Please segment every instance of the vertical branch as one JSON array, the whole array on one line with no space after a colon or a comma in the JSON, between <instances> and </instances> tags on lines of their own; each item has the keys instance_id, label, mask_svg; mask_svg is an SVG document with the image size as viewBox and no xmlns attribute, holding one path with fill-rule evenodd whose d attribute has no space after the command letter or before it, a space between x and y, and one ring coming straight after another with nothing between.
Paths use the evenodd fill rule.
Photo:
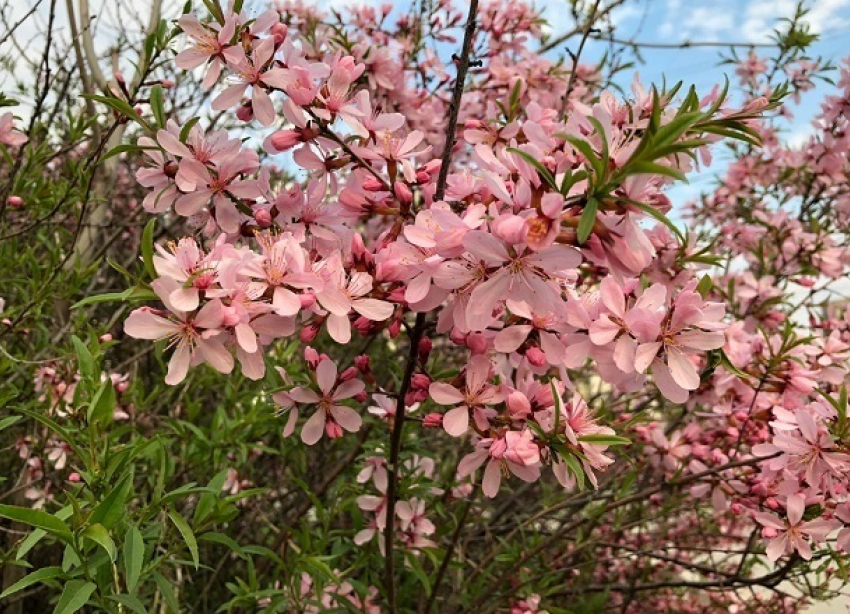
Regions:
<instances>
[{"instance_id":1,"label":"vertical branch","mask_svg":"<svg viewBox=\"0 0 850 614\"><path fill-rule=\"evenodd\" d=\"M405 398L409 389L419 356L419 345L424 333L427 315L423 312L418 314L413 328L409 335L410 346L407 364L399 392L391 437L388 468L387 507L386 525L384 530L385 550L385 585L389 613L397 613L397 605L395 585L395 560L394 543L396 490L398 478L398 470L405 415ZM438 201L444 198L451 158L456 139L456 133L459 111L469 65L476 24L478 0L471 0L467 20L461 54L457 64L457 72L446 129L446 136L436 188L434 200Z\"/></svg>"},{"instance_id":2,"label":"vertical branch","mask_svg":"<svg viewBox=\"0 0 850 614\"><path fill-rule=\"evenodd\" d=\"M569 98L576 84L578 63L591 32L598 16L598 10L602 0L596 0L591 8L586 22L582 31L582 36L577 51L574 53L569 52L573 63L570 76L565 93L563 97L559 117L563 121L569 101Z\"/></svg>"}]
</instances>

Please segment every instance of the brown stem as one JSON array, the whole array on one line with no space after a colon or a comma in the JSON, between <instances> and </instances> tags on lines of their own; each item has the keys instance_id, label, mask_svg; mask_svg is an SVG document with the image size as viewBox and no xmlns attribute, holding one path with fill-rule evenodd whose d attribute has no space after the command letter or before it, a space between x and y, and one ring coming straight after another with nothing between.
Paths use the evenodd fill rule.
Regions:
<instances>
[{"instance_id":1,"label":"brown stem","mask_svg":"<svg viewBox=\"0 0 850 614\"><path fill-rule=\"evenodd\" d=\"M426 323L426 315L423 311L417 315L414 327L409 334L410 346L408 360L399 391L391 440L388 468L387 506L386 524L384 534L386 556L385 561L385 587L389 612L393 613L397 612L397 606L395 586L395 553L393 547L396 491L405 413L405 399L418 361L419 343L423 336ZM471 0L466 24L462 50L458 63L457 72L446 130L446 136L435 193L434 200L438 201L444 198L452 154L456 138L456 131L461 100L465 84L476 26L476 19L478 0Z\"/></svg>"}]
</instances>

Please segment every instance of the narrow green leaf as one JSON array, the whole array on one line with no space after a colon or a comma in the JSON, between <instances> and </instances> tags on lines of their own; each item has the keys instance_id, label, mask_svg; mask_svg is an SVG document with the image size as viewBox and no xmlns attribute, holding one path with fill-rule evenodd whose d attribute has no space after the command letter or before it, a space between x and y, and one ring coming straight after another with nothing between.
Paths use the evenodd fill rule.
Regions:
<instances>
[{"instance_id":1,"label":"narrow green leaf","mask_svg":"<svg viewBox=\"0 0 850 614\"><path fill-rule=\"evenodd\" d=\"M86 345L75 335L72 335L72 340L78 361L78 365L81 375L86 379L90 381L93 379L95 369L94 358Z\"/></svg>"},{"instance_id":2,"label":"narrow green leaf","mask_svg":"<svg viewBox=\"0 0 850 614\"><path fill-rule=\"evenodd\" d=\"M209 532L201 535L198 539L201 541L206 541L223 545L231 550L240 557L244 558L247 556L245 551L236 541L224 534L216 532Z\"/></svg>"},{"instance_id":3,"label":"narrow green leaf","mask_svg":"<svg viewBox=\"0 0 850 614\"><path fill-rule=\"evenodd\" d=\"M95 524L98 523L107 528L112 528L124 514L124 505L132 485L132 476L128 473L119 482L99 504L94 508L88 522Z\"/></svg>"},{"instance_id":4,"label":"narrow green leaf","mask_svg":"<svg viewBox=\"0 0 850 614\"><path fill-rule=\"evenodd\" d=\"M580 244L585 243L589 237L595 224L598 208L598 203L597 199L590 196L580 218L577 233L577 237Z\"/></svg>"},{"instance_id":5,"label":"narrow green leaf","mask_svg":"<svg viewBox=\"0 0 850 614\"><path fill-rule=\"evenodd\" d=\"M653 207L641 202L628 199L629 203L657 220L669 228L679 240L682 245L686 244L686 239L683 233L662 213Z\"/></svg>"},{"instance_id":6,"label":"narrow green leaf","mask_svg":"<svg viewBox=\"0 0 850 614\"><path fill-rule=\"evenodd\" d=\"M629 439L613 435L599 434L589 434L579 437L579 440L587 443L612 446L629 445L632 443Z\"/></svg>"},{"instance_id":7,"label":"narrow green leaf","mask_svg":"<svg viewBox=\"0 0 850 614\"><path fill-rule=\"evenodd\" d=\"M111 379L108 378L103 381L89 404L87 412L87 419L90 424L98 424L102 426L108 425L112 420L116 402L115 391Z\"/></svg>"},{"instance_id":8,"label":"narrow green leaf","mask_svg":"<svg viewBox=\"0 0 850 614\"><path fill-rule=\"evenodd\" d=\"M0 421L0 431L2 431L16 423L22 419L22 416L8 416Z\"/></svg>"},{"instance_id":9,"label":"narrow green leaf","mask_svg":"<svg viewBox=\"0 0 850 614\"><path fill-rule=\"evenodd\" d=\"M0 517L21 523L35 528L39 528L66 541L70 540L72 536L70 528L66 523L55 516L44 511L30 508L8 505L0 505Z\"/></svg>"},{"instance_id":10,"label":"narrow green leaf","mask_svg":"<svg viewBox=\"0 0 850 614\"><path fill-rule=\"evenodd\" d=\"M135 596L131 594L119 594L117 595L110 595L109 599L116 601L131 611L137 614L147 614L147 610L140 600Z\"/></svg>"},{"instance_id":11,"label":"narrow green leaf","mask_svg":"<svg viewBox=\"0 0 850 614\"><path fill-rule=\"evenodd\" d=\"M166 125L166 118L164 110L163 93L163 89L159 83L151 88L150 97L150 103L152 111L159 127L164 129Z\"/></svg>"},{"instance_id":12,"label":"narrow green leaf","mask_svg":"<svg viewBox=\"0 0 850 614\"><path fill-rule=\"evenodd\" d=\"M145 269L151 279L155 279L157 276L153 261L154 248L153 235L156 222L156 218L152 218L146 225L142 234L141 249Z\"/></svg>"},{"instance_id":13,"label":"narrow green leaf","mask_svg":"<svg viewBox=\"0 0 850 614\"><path fill-rule=\"evenodd\" d=\"M140 531L135 525L131 525L126 533L124 541L124 548L122 553L125 573L125 583L128 591L132 593L136 590L143 566L145 551L144 539Z\"/></svg>"},{"instance_id":14,"label":"narrow green leaf","mask_svg":"<svg viewBox=\"0 0 850 614\"><path fill-rule=\"evenodd\" d=\"M80 580L72 580L66 584L59 600L54 610L54 614L71 614L77 611L85 605L96 589L96 585L92 582L87 582Z\"/></svg>"},{"instance_id":15,"label":"narrow green leaf","mask_svg":"<svg viewBox=\"0 0 850 614\"><path fill-rule=\"evenodd\" d=\"M179 604L173 590L173 587L170 581L168 580L158 572L154 572L153 577L166 605L173 614L178 614L180 610Z\"/></svg>"},{"instance_id":16,"label":"narrow green leaf","mask_svg":"<svg viewBox=\"0 0 850 614\"><path fill-rule=\"evenodd\" d=\"M168 515L182 536L191 554L195 567L198 568L199 564L199 555L197 543L193 532L183 517L173 510L168 512Z\"/></svg>"},{"instance_id":17,"label":"narrow green leaf","mask_svg":"<svg viewBox=\"0 0 850 614\"><path fill-rule=\"evenodd\" d=\"M104 526L100 524L92 524L86 528L82 535L86 538L92 541L103 548L109 556L111 561L114 561L116 557L116 548L113 540Z\"/></svg>"},{"instance_id":18,"label":"narrow green leaf","mask_svg":"<svg viewBox=\"0 0 850 614\"><path fill-rule=\"evenodd\" d=\"M61 567L53 566L49 567L44 567L33 572L13 584L0 594L0 600L1 600L28 587L41 582L61 576L64 573Z\"/></svg>"},{"instance_id":19,"label":"narrow green leaf","mask_svg":"<svg viewBox=\"0 0 850 614\"><path fill-rule=\"evenodd\" d=\"M543 164L534 158L531 154L516 148L509 147L506 151L517 155L537 170L540 175L547 184L553 189L557 191L558 187L553 175Z\"/></svg>"}]
</instances>

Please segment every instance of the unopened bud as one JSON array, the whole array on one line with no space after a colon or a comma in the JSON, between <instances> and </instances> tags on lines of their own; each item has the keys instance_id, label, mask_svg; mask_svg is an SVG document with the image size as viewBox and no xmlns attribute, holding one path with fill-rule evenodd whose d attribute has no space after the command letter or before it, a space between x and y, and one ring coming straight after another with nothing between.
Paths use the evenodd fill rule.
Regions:
<instances>
[{"instance_id":1,"label":"unopened bud","mask_svg":"<svg viewBox=\"0 0 850 614\"><path fill-rule=\"evenodd\" d=\"M441 428L443 420L443 415L438 413L430 413L423 418L422 423L423 427L428 428Z\"/></svg>"},{"instance_id":2,"label":"unopened bud","mask_svg":"<svg viewBox=\"0 0 850 614\"><path fill-rule=\"evenodd\" d=\"M19 209L23 207L24 203L23 199L20 196L12 195L7 198L7 205L14 209Z\"/></svg>"}]
</instances>

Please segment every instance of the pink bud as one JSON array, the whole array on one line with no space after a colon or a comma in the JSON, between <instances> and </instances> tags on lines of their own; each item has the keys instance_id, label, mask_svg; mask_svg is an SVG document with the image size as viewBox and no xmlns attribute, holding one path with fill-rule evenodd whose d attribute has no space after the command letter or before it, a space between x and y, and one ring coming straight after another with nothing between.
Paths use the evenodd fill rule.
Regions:
<instances>
[{"instance_id":1,"label":"pink bud","mask_svg":"<svg viewBox=\"0 0 850 614\"><path fill-rule=\"evenodd\" d=\"M419 355L422 361L427 361L428 358L432 350L433 346L431 339L427 337L423 337L419 342L419 348L418 346Z\"/></svg>"},{"instance_id":2,"label":"pink bud","mask_svg":"<svg viewBox=\"0 0 850 614\"><path fill-rule=\"evenodd\" d=\"M357 369L362 373L368 373L370 370L370 358L367 354L363 354L358 356L354 358L354 363Z\"/></svg>"},{"instance_id":3,"label":"pink bud","mask_svg":"<svg viewBox=\"0 0 850 614\"><path fill-rule=\"evenodd\" d=\"M384 17L386 17L392 11L393 5L392 3L386 2L388 3L383 3L381 6L381 11Z\"/></svg>"},{"instance_id":4,"label":"pink bud","mask_svg":"<svg viewBox=\"0 0 850 614\"><path fill-rule=\"evenodd\" d=\"M343 371L338 377L339 382L343 382L351 380L356 378L358 374L358 371L356 367L352 366Z\"/></svg>"},{"instance_id":5,"label":"pink bud","mask_svg":"<svg viewBox=\"0 0 850 614\"><path fill-rule=\"evenodd\" d=\"M246 103L237 108L235 115L238 119L244 122L249 122L254 119L254 114L252 106L250 103Z\"/></svg>"},{"instance_id":6,"label":"pink bud","mask_svg":"<svg viewBox=\"0 0 850 614\"><path fill-rule=\"evenodd\" d=\"M525 355L528 360L533 366L540 367L544 366L546 363L546 357L544 353L540 348L536 347L531 347L527 349Z\"/></svg>"},{"instance_id":7,"label":"pink bud","mask_svg":"<svg viewBox=\"0 0 850 614\"><path fill-rule=\"evenodd\" d=\"M430 413L424 417L422 423L423 427L428 428L441 428L443 420L443 415L438 413Z\"/></svg>"},{"instance_id":8,"label":"pink bud","mask_svg":"<svg viewBox=\"0 0 850 614\"><path fill-rule=\"evenodd\" d=\"M315 370L320 362L321 358L317 350L311 346L307 346L304 350L304 358L308 365L310 369Z\"/></svg>"},{"instance_id":9,"label":"pink bud","mask_svg":"<svg viewBox=\"0 0 850 614\"><path fill-rule=\"evenodd\" d=\"M107 333L99 337L99 342L102 343L106 343L113 340L113 336L111 334Z\"/></svg>"},{"instance_id":10,"label":"pink bud","mask_svg":"<svg viewBox=\"0 0 850 614\"><path fill-rule=\"evenodd\" d=\"M737 503L732 503L730 507L730 511L735 515L739 515L743 512L744 508L741 504L736 502Z\"/></svg>"},{"instance_id":11,"label":"pink bud","mask_svg":"<svg viewBox=\"0 0 850 614\"><path fill-rule=\"evenodd\" d=\"M506 404L512 415L518 418L529 416L531 413L531 405L525 394L515 390L508 395L506 399Z\"/></svg>"},{"instance_id":12,"label":"pink bud","mask_svg":"<svg viewBox=\"0 0 850 614\"><path fill-rule=\"evenodd\" d=\"M301 329L299 336L301 343L310 343L314 341L319 331L319 327L315 324L309 324Z\"/></svg>"},{"instance_id":13,"label":"pink bud","mask_svg":"<svg viewBox=\"0 0 850 614\"><path fill-rule=\"evenodd\" d=\"M488 347L487 338L482 333L474 332L467 335L466 342L467 347L469 348L473 355L486 354Z\"/></svg>"},{"instance_id":14,"label":"pink bud","mask_svg":"<svg viewBox=\"0 0 850 614\"><path fill-rule=\"evenodd\" d=\"M20 196L12 195L7 198L7 205L14 209L18 209L23 207L24 201Z\"/></svg>"},{"instance_id":15,"label":"pink bud","mask_svg":"<svg viewBox=\"0 0 850 614\"><path fill-rule=\"evenodd\" d=\"M362 186L364 190L369 191L379 191L384 189L384 185L374 177L371 176L366 178L363 182Z\"/></svg>"},{"instance_id":16,"label":"pink bud","mask_svg":"<svg viewBox=\"0 0 850 614\"><path fill-rule=\"evenodd\" d=\"M314 293L309 291L307 291L299 296L300 304L303 309L307 309L313 306L316 301L316 297Z\"/></svg>"},{"instance_id":17,"label":"pink bud","mask_svg":"<svg viewBox=\"0 0 850 614\"><path fill-rule=\"evenodd\" d=\"M125 381L122 381L117 384L115 388L116 388L116 390L119 394L123 394L129 387L129 382Z\"/></svg>"},{"instance_id":18,"label":"pink bud","mask_svg":"<svg viewBox=\"0 0 850 614\"><path fill-rule=\"evenodd\" d=\"M266 228L272 225L272 217L270 211L266 209L258 208L253 211L254 218L258 225L262 228Z\"/></svg>"},{"instance_id":19,"label":"pink bud","mask_svg":"<svg viewBox=\"0 0 850 614\"><path fill-rule=\"evenodd\" d=\"M764 538L770 539L776 537L777 533L776 529L772 527L763 527L761 533Z\"/></svg>"},{"instance_id":20,"label":"pink bud","mask_svg":"<svg viewBox=\"0 0 850 614\"><path fill-rule=\"evenodd\" d=\"M326 420L325 428L326 434L329 439L337 439L343 437L343 430L340 425L331 419Z\"/></svg>"},{"instance_id":21,"label":"pink bud","mask_svg":"<svg viewBox=\"0 0 850 614\"><path fill-rule=\"evenodd\" d=\"M353 397L353 399L357 401L357 402L364 403L367 399L367 394L364 390Z\"/></svg>"},{"instance_id":22,"label":"pink bud","mask_svg":"<svg viewBox=\"0 0 850 614\"><path fill-rule=\"evenodd\" d=\"M401 320L396 319L389 325L388 330L390 337L394 339L397 338L400 333L401 327Z\"/></svg>"},{"instance_id":23,"label":"pink bud","mask_svg":"<svg viewBox=\"0 0 850 614\"><path fill-rule=\"evenodd\" d=\"M770 496L765 502L766 507L771 508L769 509L775 510L779 508L780 507L778 502L777 502L775 498L771 497Z\"/></svg>"},{"instance_id":24,"label":"pink bud","mask_svg":"<svg viewBox=\"0 0 850 614\"><path fill-rule=\"evenodd\" d=\"M416 174L416 182L420 184L424 184L430 181L431 175L426 172L420 170Z\"/></svg>"},{"instance_id":25,"label":"pink bud","mask_svg":"<svg viewBox=\"0 0 850 614\"><path fill-rule=\"evenodd\" d=\"M423 374L414 374L411 380L412 389L417 390L426 389L430 386L431 380L427 375Z\"/></svg>"},{"instance_id":26,"label":"pink bud","mask_svg":"<svg viewBox=\"0 0 850 614\"><path fill-rule=\"evenodd\" d=\"M122 73L118 71L114 71L113 75L115 79L119 84L123 84L126 83L125 79Z\"/></svg>"},{"instance_id":27,"label":"pink bud","mask_svg":"<svg viewBox=\"0 0 850 614\"><path fill-rule=\"evenodd\" d=\"M175 86L175 82L169 79L163 79L160 83L161 87L166 90L171 89Z\"/></svg>"},{"instance_id":28,"label":"pink bud","mask_svg":"<svg viewBox=\"0 0 850 614\"><path fill-rule=\"evenodd\" d=\"M295 130L281 130L272 134L268 139L267 144L270 144L273 149L279 152L287 151L288 150L302 142L301 134Z\"/></svg>"},{"instance_id":29,"label":"pink bud","mask_svg":"<svg viewBox=\"0 0 850 614\"><path fill-rule=\"evenodd\" d=\"M81 481L81 477L79 473L75 472L72 472L68 477L68 481L72 483L78 483Z\"/></svg>"},{"instance_id":30,"label":"pink bud","mask_svg":"<svg viewBox=\"0 0 850 614\"><path fill-rule=\"evenodd\" d=\"M272 26L270 31L274 38L277 45L283 43L288 33L288 28L286 24L282 23L277 23Z\"/></svg>"},{"instance_id":31,"label":"pink bud","mask_svg":"<svg viewBox=\"0 0 850 614\"><path fill-rule=\"evenodd\" d=\"M405 204L410 204L413 199L413 194L409 187L404 183L397 180L394 185L394 192L399 201Z\"/></svg>"}]
</instances>

